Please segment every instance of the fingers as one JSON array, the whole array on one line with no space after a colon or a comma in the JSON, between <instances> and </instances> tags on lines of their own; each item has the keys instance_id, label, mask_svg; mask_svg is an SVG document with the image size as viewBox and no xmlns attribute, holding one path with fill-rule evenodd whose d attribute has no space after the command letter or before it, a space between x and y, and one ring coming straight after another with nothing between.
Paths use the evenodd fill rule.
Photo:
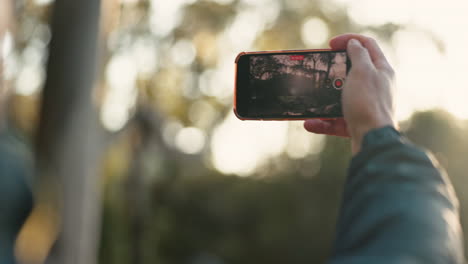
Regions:
<instances>
[{"instance_id":1,"label":"fingers","mask_svg":"<svg viewBox=\"0 0 468 264\"><path fill-rule=\"evenodd\" d=\"M364 48L358 40L354 39L350 39L348 42L347 47L348 55L351 61L353 66L352 67L359 69L367 69L370 67L374 68L374 66L371 60L370 55L367 49Z\"/></svg>"},{"instance_id":2,"label":"fingers","mask_svg":"<svg viewBox=\"0 0 468 264\"><path fill-rule=\"evenodd\" d=\"M354 39L358 40L368 51L371 59L376 68L391 68L383 52L374 39L362 35L356 34L344 34L336 37L330 40L330 47L335 50L340 50L347 49L348 43L349 40Z\"/></svg>"},{"instance_id":3,"label":"fingers","mask_svg":"<svg viewBox=\"0 0 468 264\"><path fill-rule=\"evenodd\" d=\"M307 131L318 134L335 135L333 136L349 137L349 135L347 131L346 124L343 118L339 118L341 119L326 120L322 120L316 119L306 120L304 123L304 127Z\"/></svg>"},{"instance_id":4,"label":"fingers","mask_svg":"<svg viewBox=\"0 0 468 264\"><path fill-rule=\"evenodd\" d=\"M347 33L349 34L343 34L332 38L329 43L331 48L337 50L343 50L347 48L347 44L350 39L355 39L361 42L366 38L365 36L357 34L353 34Z\"/></svg>"},{"instance_id":5,"label":"fingers","mask_svg":"<svg viewBox=\"0 0 468 264\"><path fill-rule=\"evenodd\" d=\"M327 132L330 132L330 126L331 126L328 122L316 119L311 119L313 120L306 120L304 123L304 127L307 131L318 134L327 134Z\"/></svg>"}]
</instances>

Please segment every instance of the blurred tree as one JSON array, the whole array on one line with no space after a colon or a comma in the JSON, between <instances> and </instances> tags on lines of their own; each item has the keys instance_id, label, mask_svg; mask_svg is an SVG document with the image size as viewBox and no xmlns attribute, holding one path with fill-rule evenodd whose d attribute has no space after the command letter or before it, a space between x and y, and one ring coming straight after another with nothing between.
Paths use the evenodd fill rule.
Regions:
<instances>
[{"instance_id":1,"label":"blurred tree","mask_svg":"<svg viewBox=\"0 0 468 264\"><path fill-rule=\"evenodd\" d=\"M232 67L236 53L247 50L314 48L324 47L326 43L308 46L301 31L306 21L313 17L324 21L329 36L347 32L370 31L388 41L402 25L391 24L375 27L364 27L355 23L348 17L347 10L330 1L276 0L253 1L249 0L152 1L148 0L104 0L103 5L101 52L96 57L95 49L98 2L57 0L51 4L38 4L45 1L24 0L15 2L25 10L19 14L15 56L23 67L39 55L42 64L47 57L48 27L52 6L55 15L50 57L37 145L42 175L50 175L43 188L52 200L65 193L63 232L56 247L57 252L65 252L61 246L78 249L69 255L91 256L98 240L85 242L98 235L95 216L99 202L99 187L93 186L98 181L93 178L101 146L108 146L103 174L104 193L102 235L100 242L100 263L243 263L266 262L322 263L326 259L331 242L347 164L350 157L349 146L345 139L327 138L323 151L310 151L299 158L281 154L268 160L248 178L223 175L213 169L210 143L217 126L232 112ZM462 137L448 137L446 143L434 143L427 128L446 117L414 123L409 131L418 131L410 136L435 149L452 174L465 211L467 199L463 198L465 164L455 157L465 155L462 143L452 148L454 138L467 142ZM34 104L38 91L15 99L12 114L21 128L34 127ZM189 128L204 134L200 150L188 155L184 145L195 140L190 136L185 142L181 132ZM94 68L98 74L98 88L93 95L107 132L100 134L90 98ZM449 120L436 126L444 139L443 126L451 127L450 133L460 130ZM64 187L61 194L49 192L58 178ZM96 69L93 61L98 57L104 63ZM302 140L290 134L290 142ZM68 245L69 233L76 237ZM74 6L90 7L88 12ZM445 162L441 154L448 155Z\"/></svg>"},{"instance_id":2,"label":"blurred tree","mask_svg":"<svg viewBox=\"0 0 468 264\"><path fill-rule=\"evenodd\" d=\"M290 262L323 262L326 258L331 241L344 172L349 156L348 145L342 140L329 140L321 162L313 162L315 158L296 163L284 155L264 169L271 180L245 179L223 176L204 161L210 154L209 150L193 156L181 154L176 138L181 128L191 126L203 129L208 143L215 128L231 110L230 98L222 98L223 83L230 83L229 77L221 73L226 65L232 65L237 52L247 49L284 49L305 48L300 31L307 18L317 16L327 22L330 34L364 30L350 22L345 10L341 10L331 19L318 7L323 4L332 5L325 1L300 2L301 8L290 8L292 1L268 1L269 10L263 5L258 6L252 1L180 1L178 12L173 13L155 1L136 1L132 4L121 3L118 21L108 41L109 63L125 53L143 60L132 51L134 43L147 36L157 52L157 66L150 75L138 73L136 83L139 96L133 109L133 119L120 132L133 142L130 150L133 154L128 168L122 172L129 179L117 177L107 180L101 253L101 263L126 263L138 261L142 263L202 263L206 262L221 263ZM158 116L150 133L140 122L141 112L152 112ZM172 24L172 20L158 20L156 16L164 17L164 12L158 13L161 9L175 18L175 27L163 33L154 30ZM200 103L208 107L206 112L194 111ZM304 178L303 174L309 175L320 170L313 178ZM247 31L256 30L250 42ZM262 62L266 67L258 75L266 73L268 62ZM106 95L113 93L107 82ZM281 171L274 171L277 166L282 166ZM155 166L144 165L153 162Z\"/></svg>"},{"instance_id":3,"label":"blurred tree","mask_svg":"<svg viewBox=\"0 0 468 264\"><path fill-rule=\"evenodd\" d=\"M466 138L468 131L468 121L462 121L457 119L452 115L441 109L431 111L415 113L409 121L403 126L407 135L414 143L424 147L432 152L448 173L460 201L461 220L462 226L465 231L465 241L467 241L468 219L468 194L466 191L468 188L468 180L467 176L468 166L466 159L468 155L468 141ZM465 242L465 252L468 252L468 246Z\"/></svg>"},{"instance_id":4,"label":"blurred tree","mask_svg":"<svg viewBox=\"0 0 468 264\"><path fill-rule=\"evenodd\" d=\"M312 65L311 66L314 71L313 70L312 75L313 87L317 87L317 72L314 70L317 68L317 64L319 61L320 54L311 54L311 55L307 57L312 61Z\"/></svg>"},{"instance_id":5,"label":"blurred tree","mask_svg":"<svg viewBox=\"0 0 468 264\"><path fill-rule=\"evenodd\" d=\"M335 64L335 57L333 54L329 53L324 53L319 57L319 61L323 64L326 65L327 71L326 69L326 74L322 82L327 82L329 79L330 74L330 70L333 64Z\"/></svg>"}]
</instances>

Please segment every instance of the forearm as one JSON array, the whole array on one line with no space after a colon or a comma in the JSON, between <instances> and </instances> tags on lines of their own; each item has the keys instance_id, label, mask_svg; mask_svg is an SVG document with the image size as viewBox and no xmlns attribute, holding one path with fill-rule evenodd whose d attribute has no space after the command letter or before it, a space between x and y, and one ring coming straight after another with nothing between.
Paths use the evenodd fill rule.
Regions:
<instances>
[{"instance_id":1,"label":"forearm","mask_svg":"<svg viewBox=\"0 0 468 264\"><path fill-rule=\"evenodd\" d=\"M337 237L331 263L463 263L463 244L458 212L458 203L449 180L444 173L426 153L406 142L392 129L388 127L372 131L365 136L361 151L353 158L345 188L344 197L338 225Z\"/></svg>"}]
</instances>

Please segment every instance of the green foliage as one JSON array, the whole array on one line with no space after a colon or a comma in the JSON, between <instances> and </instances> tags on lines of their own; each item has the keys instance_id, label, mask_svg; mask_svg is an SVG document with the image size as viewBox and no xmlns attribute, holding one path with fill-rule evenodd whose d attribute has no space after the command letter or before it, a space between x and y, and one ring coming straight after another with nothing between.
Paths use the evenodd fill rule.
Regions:
<instances>
[{"instance_id":1,"label":"green foliage","mask_svg":"<svg viewBox=\"0 0 468 264\"><path fill-rule=\"evenodd\" d=\"M302 173L301 166L305 166L311 157L306 157L304 163L299 162L295 168L266 178L228 176L209 171L202 175L194 175L159 181L151 188L150 208L145 222L144 245L145 256L153 255L145 259L144 263L213 263L324 263L330 251L346 170L351 157L348 139L329 137L321 154L313 159L320 162L310 162L321 168L316 175L307 177ZM462 137L468 133L468 126L443 111L417 113L404 125L406 134L414 142L434 152L444 164L454 184L461 203L462 218L463 226L468 228L465 215L468 209L468 197L463 190L467 187L466 173L468 166L464 159L468 151L467 140ZM101 263L128 263L128 248L125 244L129 236L127 216L116 205L117 200L108 200L105 204L103 243L101 254Z\"/></svg>"},{"instance_id":2,"label":"green foliage","mask_svg":"<svg viewBox=\"0 0 468 264\"><path fill-rule=\"evenodd\" d=\"M465 232L465 241L467 241L468 219L468 185L468 165L467 161L468 153L468 141L466 137L468 134L468 121L462 121L458 120L448 113L441 110L436 111L422 112L414 114L412 119L408 122L406 132L407 136L416 144L422 146L431 151L446 170L454 186L455 191L460 201L460 211L462 227ZM465 243L465 253L468 250L467 243Z\"/></svg>"},{"instance_id":3,"label":"green foliage","mask_svg":"<svg viewBox=\"0 0 468 264\"><path fill-rule=\"evenodd\" d=\"M158 184L153 199L153 205L145 236L156 240L155 244L143 245L156 251L158 257L154 260L147 259L144 263L153 263L157 260L162 263L191 263L196 259L208 255L214 258L221 259L226 263L279 263L292 262L296 263L323 262L327 257L332 239L340 186L330 184L329 177L304 178L296 175L283 175L273 179L257 179L213 174L205 176L185 178ZM106 230L114 233L115 226ZM107 242L105 231L103 242ZM103 257L110 251L103 251ZM105 217L110 223L115 221ZM126 229L122 226L119 230Z\"/></svg>"}]
</instances>

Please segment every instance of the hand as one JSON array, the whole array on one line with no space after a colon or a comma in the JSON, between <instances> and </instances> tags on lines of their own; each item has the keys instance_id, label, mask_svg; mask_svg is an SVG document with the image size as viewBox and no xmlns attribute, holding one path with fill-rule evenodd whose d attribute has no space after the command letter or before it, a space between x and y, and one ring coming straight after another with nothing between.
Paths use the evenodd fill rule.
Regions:
<instances>
[{"instance_id":1,"label":"hand","mask_svg":"<svg viewBox=\"0 0 468 264\"><path fill-rule=\"evenodd\" d=\"M370 130L388 125L396 127L396 122L394 118L393 95L393 88L394 72L375 40L358 34L345 34L333 38L330 42L331 48L335 50L346 49L352 66L345 83L342 94L342 104L344 119L326 120L313 119L305 121L304 126L306 130L315 133L347 137L351 137L353 155L359 152L363 136Z\"/></svg>"}]
</instances>

